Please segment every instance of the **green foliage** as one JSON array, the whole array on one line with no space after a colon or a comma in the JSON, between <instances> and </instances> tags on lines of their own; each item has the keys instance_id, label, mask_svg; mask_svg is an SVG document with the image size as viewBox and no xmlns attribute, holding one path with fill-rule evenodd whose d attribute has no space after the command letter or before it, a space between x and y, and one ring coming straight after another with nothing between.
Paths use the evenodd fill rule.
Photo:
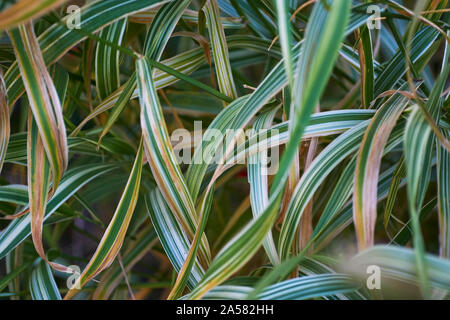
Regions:
<instances>
[{"instance_id":1,"label":"green foliage","mask_svg":"<svg viewBox=\"0 0 450 320\"><path fill-rule=\"evenodd\" d=\"M450 289L449 130L449 25L448 1L384 1L192 0L91 0L69 16L67 0L45 1L18 0L0 13L0 299L174 299L333 299L448 298ZM371 288L368 273L374 265L381 272L382 288ZM267 172L267 158L278 168Z\"/></svg>"}]
</instances>

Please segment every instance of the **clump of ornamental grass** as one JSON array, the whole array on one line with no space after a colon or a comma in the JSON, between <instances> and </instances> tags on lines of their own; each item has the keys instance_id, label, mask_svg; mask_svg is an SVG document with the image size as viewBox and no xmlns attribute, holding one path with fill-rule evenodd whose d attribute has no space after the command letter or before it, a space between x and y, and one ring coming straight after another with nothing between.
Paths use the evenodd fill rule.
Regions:
<instances>
[{"instance_id":1,"label":"clump of ornamental grass","mask_svg":"<svg viewBox=\"0 0 450 320\"><path fill-rule=\"evenodd\" d=\"M0 3L0 299L335 299L446 298L450 289L450 218L449 89L449 24L448 1L240 0L154 0L52 1L19 0Z\"/></svg>"}]
</instances>

